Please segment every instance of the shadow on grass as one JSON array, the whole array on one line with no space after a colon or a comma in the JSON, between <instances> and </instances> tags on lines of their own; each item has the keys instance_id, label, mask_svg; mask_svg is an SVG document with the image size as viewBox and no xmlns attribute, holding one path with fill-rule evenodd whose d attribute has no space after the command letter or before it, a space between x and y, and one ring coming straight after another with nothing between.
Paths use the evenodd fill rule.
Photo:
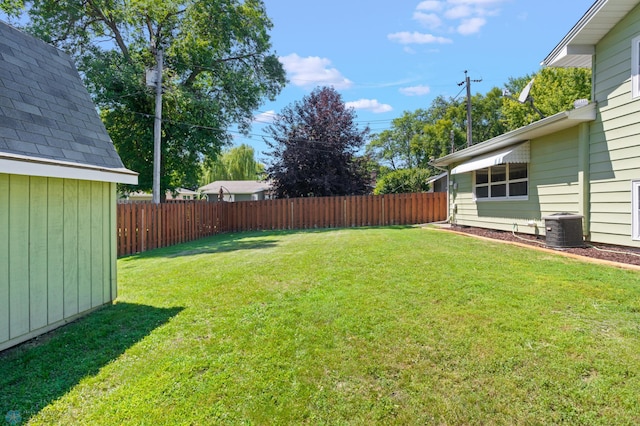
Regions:
<instances>
[{"instance_id":1,"label":"shadow on grass","mask_svg":"<svg viewBox=\"0 0 640 426\"><path fill-rule=\"evenodd\" d=\"M19 413L22 421L26 421L46 406L69 391L84 378L97 374L102 367L115 360L129 348L179 313L183 308L163 308L127 303L117 303L94 312L70 324L16 347L0 353L0 424L8 412Z\"/></svg>"},{"instance_id":2,"label":"shadow on grass","mask_svg":"<svg viewBox=\"0 0 640 426\"><path fill-rule=\"evenodd\" d=\"M364 231L374 229L394 229L399 230L414 227L410 225L393 225L384 227L326 228L319 228L282 230L249 231L216 235L167 247L150 250L146 252L120 257L124 262L144 258L154 258L161 257L172 258L203 254L222 253L243 250L252 250L274 248L280 241L276 237L302 233L322 233L340 231Z\"/></svg>"},{"instance_id":3,"label":"shadow on grass","mask_svg":"<svg viewBox=\"0 0 640 426\"><path fill-rule=\"evenodd\" d=\"M192 243L187 246L175 247L181 250L165 254L165 257L171 258L203 254L208 254L229 252L241 250L251 250L271 248L277 246L277 240L273 239L266 239L243 241L241 239L233 240L213 241L199 240L200 244L194 247Z\"/></svg>"},{"instance_id":4,"label":"shadow on grass","mask_svg":"<svg viewBox=\"0 0 640 426\"><path fill-rule=\"evenodd\" d=\"M172 258L202 254L220 253L244 250L248 250L265 249L275 247L279 241L273 237L275 233L269 232L258 232L254 231L250 232L227 234L221 234L207 237L166 247L159 248L136 254L121 257L120 260L126 262L146 258L157 258L159 257Z\"/></svg>"}]
</instances>

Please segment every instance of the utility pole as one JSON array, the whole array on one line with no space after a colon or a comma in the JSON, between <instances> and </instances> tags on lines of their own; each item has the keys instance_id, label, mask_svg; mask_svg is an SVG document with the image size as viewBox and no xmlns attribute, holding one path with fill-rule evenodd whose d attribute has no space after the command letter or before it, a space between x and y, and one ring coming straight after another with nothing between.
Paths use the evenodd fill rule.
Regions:
<instances>
[{"instance_id":1,"label":"utility pole","mask_svg":"<svg viewBox=\"0 0 640 426\"><path fill-rule=\"evenodd\" d=\"M153 188L152 199L153 203L158 204L160 203L160 184L161 162L161 134L162 112L162 82L163 60L163 52L161 48L157 48L157 60L156 83L155 109L154 132L154 152L153 175Z\"/></svg>"},{"instance_id":2,"label":"utility pole","mask_svg":"<svg viewBox=\"0 0 640 426\"><path fill-rule=\"evenodd\" d=\"M467 148L473 144L472 137L472 124L471 93L471 82L481 82L483 79L475 80L471 80L468 75L468 71L466 70L464 71L465 77L465 81L458 83L458 86L461 86L466 83L467 112Z\"/></svg>"}]
</instances>

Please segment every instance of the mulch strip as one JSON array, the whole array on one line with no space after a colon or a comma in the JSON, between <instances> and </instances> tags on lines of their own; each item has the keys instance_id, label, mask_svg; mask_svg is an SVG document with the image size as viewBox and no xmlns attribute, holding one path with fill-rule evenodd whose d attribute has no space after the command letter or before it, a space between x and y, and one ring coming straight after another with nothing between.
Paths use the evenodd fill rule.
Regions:
<instances>
[{"instance_id":1,"label":"mulch strip","mask_svg":"<svg viewBox=\"0 0 640 426\"><path fill-rule=\"evenodd\" d=\"M543 236L537 237L527 234L522 234L481 228L457 226L454 225L449 228L442 228L443 230L456 233L479 237L491 240L500 241L564 255L571 257L580 258L584 260L592 260L600 263L604 263L623 268L635 270L640 270L640 249L630 247L618 246L587 242L584 247L559 249L547 247Z\"/></svg>"}]
</instances>

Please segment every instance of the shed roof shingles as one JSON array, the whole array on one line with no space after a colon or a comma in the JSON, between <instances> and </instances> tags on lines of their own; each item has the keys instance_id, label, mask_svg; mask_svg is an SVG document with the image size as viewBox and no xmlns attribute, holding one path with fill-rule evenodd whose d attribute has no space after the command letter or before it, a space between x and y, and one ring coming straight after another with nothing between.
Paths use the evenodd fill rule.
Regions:
<instances>
[{"instance_id":1,"label":"shed roof shingles","mask_svg":"<svg viewBox=\"0 0 640 426\"><path fill-rule=\"evenodd\" d=\"M57 49L0 21L0 118L0 151L16 154L108 168L120 168L124 167L85 87L70 57Z\"/></svg>"}]
</instances>

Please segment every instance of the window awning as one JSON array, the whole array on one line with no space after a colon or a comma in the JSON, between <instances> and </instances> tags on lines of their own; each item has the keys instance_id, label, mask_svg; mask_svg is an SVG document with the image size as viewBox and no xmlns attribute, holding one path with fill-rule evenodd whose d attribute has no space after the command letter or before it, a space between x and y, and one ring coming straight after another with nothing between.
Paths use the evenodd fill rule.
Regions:
<instances>
[{"instance_id":1,"label":"window awning","mask_svg":"<svg viewBox=\"0 0 640 426\"><path fill-rule=\"evenodd\" d=\"M529 142L527 142L488 154L481 156L475 158L460 164L451 170L451 174L458 174L486 168L497 165L509 163L528 163L530 160L530 153Z\"/></svg>"}]
</instances>

